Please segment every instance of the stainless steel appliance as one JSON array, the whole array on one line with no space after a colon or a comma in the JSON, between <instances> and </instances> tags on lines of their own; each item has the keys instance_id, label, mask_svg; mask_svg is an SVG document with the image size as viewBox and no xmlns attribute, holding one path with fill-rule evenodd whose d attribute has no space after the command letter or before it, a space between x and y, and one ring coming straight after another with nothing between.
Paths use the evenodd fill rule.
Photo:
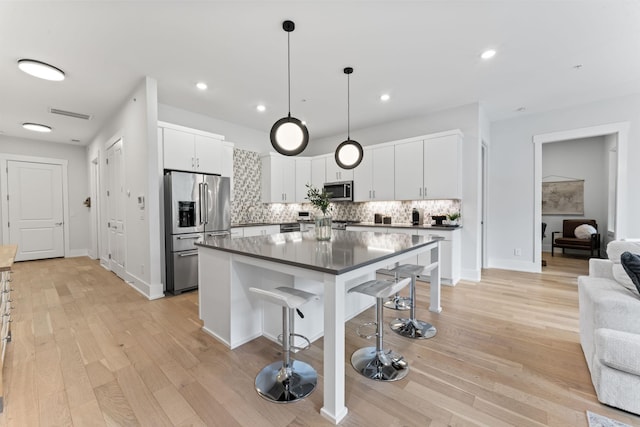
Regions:
<instances>
[{"instance_id":1,"label":"stainless steel appliance","mask_svg":"<svg viewBox=\"0 0 640 427\"><path fill-rule=\"evenodd\" d=\"M346 230L346 227L351 224L355 224L360 223L360 221L350 220L333 220L332 223L332 229L339 230Z\"/></svg>"},{"instance_id":2,"label":"stainless steel appliance","mask_svg":"<svg viewBox=\"0 0 640 427\"><path fill-rule=\"evenodd\" d=\"M419 208L413 208L412 213L412 225L423 225L424 223L424 210Z\"/></svg>"},{"instance_id":3,"label":"stainless steel appliance","mask_svg":"<svg viewBox=\"0 0 640 427\"><path fill-rule=\"evenodd\" d=\"M197 249L193 243L206 236L230 235L230 178L212 175L173 171L166 171L164 177L165 211L165 237L166 291L176 294L189 290L196 289L198 284L198 264Z\"/></svg>"},{"instance_id":4,"label":"stainless steel appliance","mask_svg":"<svg viewBox=\"0 0 640 427\"><path fill-rule=\"evenodd\" d=\"M324 191L329 194L329 198L332 202L343 201L353 201L353 181L344 181L340 182L324 183Z\"/></svg>"},{"instance_id":5,"label":"stainless steel appliance","mask_svg":"<svg viewBox=\"0 0 640 427\"><path fill-rule=\"evenodd\" d=\"M304 221L306 222L311 221L313 220L312 215L310 211L298 211L298 221Z\"/></svg>"},{"instance_id":6,"label":"stainless steel appliance","mask_svg":"<svg viewBox=\"0 0 640 427\"><path fill-rule=\"evenodd\" d=\"M284 223L280 224L280 233L293 232L297 232L301 231L301 229L300 224L296 222L297 223Z\"/></svg>"}]
</instances>

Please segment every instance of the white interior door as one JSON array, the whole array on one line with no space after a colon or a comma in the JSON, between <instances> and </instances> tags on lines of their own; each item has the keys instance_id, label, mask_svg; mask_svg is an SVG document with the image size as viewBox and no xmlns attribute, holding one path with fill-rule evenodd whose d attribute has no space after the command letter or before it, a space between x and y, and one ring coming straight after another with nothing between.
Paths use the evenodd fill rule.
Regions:
<instances>
[{"instance_id":1,"label":"white interior door","mask_svg":"<svg viewBox=\"0 0 640 427\"><path fill-rule=\"evenodd\" d=\"M124 219L125 201L123 171L123 145L121 139L108 148L107 152L106 169L105 167L107 187L106 189L107 211L108 261L109 268L120 277L124 279L125 269L125 223Z\"/></svg>"},{"instance_id":2,"label":"white interior door","mask_svg":"<svg viewBox=\"0 0 640 427\"><path fill-rule=\"evenodd\" d=\"M22 161L7 161L7 171L9 226L9 238L10 242L18 245L18 251L16 255L16 261L63 257L64 253L63 189L62 176L62 166L57 164L37 163Z\"/></svg>"}]
</instances>

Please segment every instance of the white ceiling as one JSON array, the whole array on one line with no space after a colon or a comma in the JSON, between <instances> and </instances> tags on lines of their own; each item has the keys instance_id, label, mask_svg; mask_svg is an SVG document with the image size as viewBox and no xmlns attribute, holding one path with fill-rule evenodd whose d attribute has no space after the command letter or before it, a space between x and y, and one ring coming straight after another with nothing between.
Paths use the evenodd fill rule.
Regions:
<instances>
[{"instance_id":1,"label":"white ceiling","mask_svg":"<svg viewBox=\"0 0 640 427\"><path fill-rule=\"evenodd\" d=\"M296 22L296 29L291 35L291 115L307 121L311 139L346 134L347 87L343 67L352 66L355 70L351 77L351 130L474 102L482 103L491 121L640 92L640 1L532 1L528 0L490 1L355 1L181 1L46 1L0 1L0 131L5 135L67 143L76 138L86 145L145 75L158 80L158 102L267 132L274 122L287 114L286 57L287 37L280 24L287 18ZM20 72L15 64L19 58L39 59L66 70L67 80L56 83L37 79ZM54 133L43 135L21 129L21 123L29 121L52 125ZM49 107L93 115L90 121L51 115ZM482 61L478 55L490 46L499 52L492 60ZM194 88L197 81L205 81L210 87L205 93ZM391 100L383 104L379 99L381 93L390 93ZM267 112L257 113L256 104L265 103Z\"/></svg>"}]
</instances>

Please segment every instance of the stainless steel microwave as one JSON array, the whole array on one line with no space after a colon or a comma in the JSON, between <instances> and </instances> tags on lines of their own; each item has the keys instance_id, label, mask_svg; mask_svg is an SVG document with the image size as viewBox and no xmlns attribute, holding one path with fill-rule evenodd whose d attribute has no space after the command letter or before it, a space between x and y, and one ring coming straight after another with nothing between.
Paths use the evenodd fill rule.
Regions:
<instances>
[{"instance_id":1,"label":"stainless steel microwave","mask_svg":"<svg viewBox=\"0 0 640 427\"><path fill-rule=\"evenodd\" d=\"M353 181L345 181L341 182L324 183L324 189L329 195L329 197L332 202L343 201L353 201Z\"/></svg>"}]
</instances>

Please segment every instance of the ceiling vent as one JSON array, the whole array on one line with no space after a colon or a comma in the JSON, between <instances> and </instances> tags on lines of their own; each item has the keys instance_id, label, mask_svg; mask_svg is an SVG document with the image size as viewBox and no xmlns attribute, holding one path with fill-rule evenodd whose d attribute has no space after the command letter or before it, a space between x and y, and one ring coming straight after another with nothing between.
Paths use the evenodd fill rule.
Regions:
<instances>
[{"instance_id":1,"label":"ceiling vent","mask_svg":"<svg viewBox=\"0 0 640 427\"><path fill-rule=\"evenodd\" d=\"M49 111L50 113L55 114L71 117L86 120L90 120L93 116L81 113L72 112L54 108L50 108Z\"/></svg>"}]
</instances>

